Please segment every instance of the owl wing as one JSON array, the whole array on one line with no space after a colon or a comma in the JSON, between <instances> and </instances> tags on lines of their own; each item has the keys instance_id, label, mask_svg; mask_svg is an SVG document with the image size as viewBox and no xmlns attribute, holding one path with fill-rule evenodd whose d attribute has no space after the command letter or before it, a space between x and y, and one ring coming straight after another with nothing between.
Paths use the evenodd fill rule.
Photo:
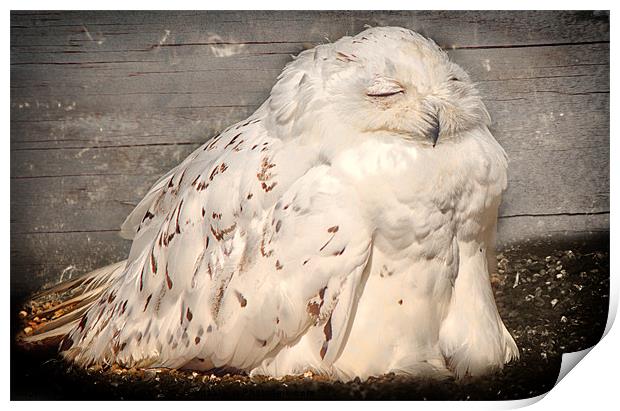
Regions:
<instances>
[{"instance_id":1,"label":"owl wing","mask_svg":"<svg viewBox=\"0 0 620 411\"><path fill-rule=\"evenodd\" d=\"M269 355L298 338L314 323L324 327L323 340L316 355L325 361L334 361L345 336L369 252L370 236L359 213L361 206L354 191L333 174L329 165L321 165L311 149L269 137L261 125L251 118L245 123L231 128L198 149L155 185L124 224L125 232L136 232L124 272L86 313L67 339L73 343L66 352L79 363L118 362L126 365L179 367L197 360L202 368L226 366L249 369Z\"/></svg>"},{"instance_id":2,"label":"owl wing","mask_svg":"<svg viewBox=\"0 0 620 411\"><path fill-rule=\"evenodd\" d=\"M336 360L347 335L359 293L363 286L364 272L370 253L371 236L361 212L362 208L356 193L338 178L326 164L311 169L293 184L256 224L256 229L252 235L240 236L239 245L243 250L238 257L240 262L213 279L226 287L209 285L210 292L222 298L203 298L217 305L217 310L212 309L214 337L206 350L216 366L227 365L244 369L252 369L264 359L274 356L281 348L291 345L313 325L322 327L323 331L316 342L315 360L331 364ZM220 294L213 293L213 289L222 290Z\"/></svg>"},{"instance_id":3,"label":"owl wing","mask_svg":"<svg viewBox=\"0 0 620 411\"><path fill-rule=\"evenodd\" d=\"M230 127L197 149L156 183L122 225L124 236L134 239L124 270L85 314L77 327L72 330L67 341L71 341L71 355L76 361L85 363L118 361L130 364L163 360L171 366L177 366L183 357L172 358L180 343L188 345L188 330L182 321L172 321L172 317L192 318L191 311L185 306L198 295L191 285L196 283L196 268L197 261L204 262L211 253L222 261L232 237L247 221L241 222L240 209L244 206L240 195L255 190L258 201L252 210L246 209L246 213L258 213L263 203L273 202L275 182L267 181L269 185L250 176L261 167L260 161L282 147L279 139L269 138L258 118L253 117ZM183 315L176 314L182 309Z\"/></svg>"},{"instance_id":4,"label":"owl wing","mask_svg":"<svg viewBox=\"0 0 620 411\"><path fill-rule=\"evenodd\" d=\"M244 122L233 125L215 136L194 151L177 166L160 178L151 188L125 220L121 226L121 234L124 238L133 240L129 261L155 236L162 223L179 204L183 196L187 194L190 187L194 187L200 195L194 196L206 201L210 184L217 175L224 172L229 167L225 159L230 159L234 163L248 157L248 152L263 148L267 145L276 143L275 139L268 139L259 119L253 116Z\"/></svg>"}]
</instances>

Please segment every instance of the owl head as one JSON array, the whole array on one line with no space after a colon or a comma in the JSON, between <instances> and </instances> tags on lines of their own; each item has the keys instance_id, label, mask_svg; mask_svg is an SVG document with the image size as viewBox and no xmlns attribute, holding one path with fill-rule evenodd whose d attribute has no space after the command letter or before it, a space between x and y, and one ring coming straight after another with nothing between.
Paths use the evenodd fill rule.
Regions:
<instances>
[{"instance_id":1,"label":"owl head","mask_svg":"<svg viewBox=\"0 0 620 411\"><path fill-rule=\"evenodd\" d=\"M432 41L413 31L398 27L374 27L366 30L353 37L344 37L334 43L321 45L301 53L286 66L272 90L268 103L274 125L283 138L311 133L332 137L334 133L351 136L373 135L404 139L431 147L456 137L465 131L490 124L489 115L478 93L466 72L448 58L447 54Z\"/></svg>"}]
</instances>

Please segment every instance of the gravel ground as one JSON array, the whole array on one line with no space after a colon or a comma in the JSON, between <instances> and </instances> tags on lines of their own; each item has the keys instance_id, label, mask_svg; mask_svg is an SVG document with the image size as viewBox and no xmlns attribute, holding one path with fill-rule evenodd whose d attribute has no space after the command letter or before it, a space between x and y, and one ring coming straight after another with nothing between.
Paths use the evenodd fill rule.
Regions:
<instances>
[{"instance_id":1,"label":"gravel ground","mask_svg":"<svg viewBox=\"0 0 620 411\"><path fill-rule=\"evenodd\" d=\"M281 379L259 378L226 374L197 373L159 369L143 370L113 368L84 370L73 368L62 362L52 349L27 350L13 343L11 350L11 400L42 399L141 399L192 400L213 399L259 400L268 399L365 399L382 400L397 399L426 400L496 400L529 398L547 392L553 387L559 371L562 353L585 349L597 343L602 335L606 324L609 295L609 236L602 236L570 241L542 241L526 243L505 248L498 255L499 274L492 279L499 311L520 348L521 360L506 366L503 371L483 378L469 378L459 382L449 379L440 382L388 375L362 382L358 380L347 383L332 382L322 377L308 375ZM13 336L25 327L16 315L12 322ZM12 296L13 313L19 312L23 296Z\"/></svg>"}]
</instances>

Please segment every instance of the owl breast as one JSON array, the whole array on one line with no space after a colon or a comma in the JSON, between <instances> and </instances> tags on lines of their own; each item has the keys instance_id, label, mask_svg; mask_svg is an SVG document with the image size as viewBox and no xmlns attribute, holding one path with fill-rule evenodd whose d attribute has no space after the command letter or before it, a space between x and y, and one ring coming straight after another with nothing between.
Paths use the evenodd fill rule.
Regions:
<instances>
[{"instance_id":1,"label":"owl breast","mask_svg":"<svg viewBox=\"0 0 620 411\"><path fill-rule=\"evenodd\" d=\"M432 252L431 244L448 244L462 227L470 234L485 227L472 227L471 222L497 205L506 184L506 161L504 152L485 128L449 140L435 146L414 144L401 139L389 140L370 140L338 156L334 162L335 170L357 187L365 201L367 218L374 223L375 245L398 250L424 241L426 252Z\"/></svg>"},{"instance_id":2,"label":"owl breast","mask_svg":"<svg viewBox=\"0 0 620 411\"><path fill-rule=\"evenodd\" d=\"M347 153L342 157L341 172L354 182L366 200L368 220L373 222L373 246L365 284L352 327L350 339L337 365L347 373L371 373L386 369L384 364L418 364L423 357L441 366L444 360L437 343L439 328L448 307L459 268L459 241L463 238L481 235L486 228L484 215L497 206L506 178L503 151L493 146L493 141L487 142L484 134L469 136L432 147L419 147L401 142L368 142L354 152ZM361 370L357 359L361 357L369 359Z\"/></svg>"}]
</instances>

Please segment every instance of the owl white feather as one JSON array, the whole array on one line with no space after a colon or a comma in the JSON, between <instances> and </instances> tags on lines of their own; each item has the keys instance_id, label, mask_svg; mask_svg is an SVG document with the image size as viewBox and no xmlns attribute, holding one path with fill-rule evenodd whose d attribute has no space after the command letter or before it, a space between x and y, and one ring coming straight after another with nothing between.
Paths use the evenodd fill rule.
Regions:
<instances>
[{"instance_id":1,"label":"owl white feather","mask_svg":"<svg viewBox=\"0 0 620 411\"><path fill-rule=\"evenodd\" d=\"M128 259L86 276L88 301L56 333L66 335L60 349L66 358L81 365L118 363L125 366L205 369L228 368L277 377L311 371L345 381L388 373L478 375L498 369L518 355L518 349L498 314L488 276L495 266L494 243L499 203L507 182L507 156L488 130L489 114L467 74L432 41L404 28L380 27L302 52L284 68L268 99L255 113L208 141L157 182L123 224L121 233L134 240Z\"/></svg>"}]
</instances>

